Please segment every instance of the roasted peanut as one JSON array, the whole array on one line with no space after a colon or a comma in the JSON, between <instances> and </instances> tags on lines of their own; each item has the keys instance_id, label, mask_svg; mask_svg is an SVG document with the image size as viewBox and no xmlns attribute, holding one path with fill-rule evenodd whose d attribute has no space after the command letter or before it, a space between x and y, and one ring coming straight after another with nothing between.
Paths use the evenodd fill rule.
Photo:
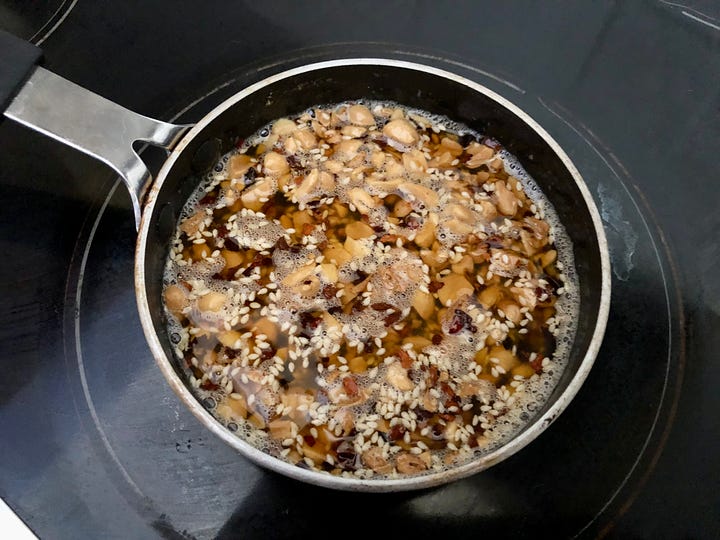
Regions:
<instances>
[{"instance_id":1,"label":"roasted peanut","mask_svg":"<svg viewBox=\"0 0 720 540\"><path fill-rule=\"evenodd\" d=\"M444 285L438 292L438 297L443 305L448 305L463 297L473 294L473 287L467 279L463 275L452 273L442 279L441 281Z\"/></svg>"},{"instance_id":2,"label":"roasted peanut","mask_svg":"<svg viewBox=\"0 0 720 540\"><path fill-rule=\"evenodd\" d=\"M227 298L224 294L214 291L210 291L210 292L200 297L197 302L198 309L203 312L216 312L223 308Z\"/></svg>"},{"instance_id":3,"label":"roasted peanut","mask_svg":"<svg viewBox=\"0 0 720 540\"><path fill-rule=\"evenodd\" d=\"M517 212L518 204L518 200L512 191L508 190L504 182L500 181L495 183L495 194L497 198L497 208L502 215L511 216Z\"/></svg>"},{"instance_id":4,"label":"roasted peanut","mask_svg":"<svg viewBox=\"0 0 720 540\"><path fill-rule=\"evenodd\" d=\"M439 201L438 195L429 188L419 184L408 182L403 182L398 187L399 191L403 194L403 196L408 198L411 203L417 203L422 205L426 209L430 209L434 208L438 205Z\"/></svg>"},{"instance_id":5,"label":"roasted peanut","mask_svg":"<svg viewBox=\"0 0 720 540\"><path fill-rule=\"evenodd\" d=\"M360 126L371 126L375 124L375 120L370 110L364 105L357 104L349 107L347 112L349 121L353 124Z\"/></svg>"},{"instance_id":6,"label":"roasted peanut","mask_svg":"<svg viewBox=\"0 0 720 540\"><path fill-rule=\"evenodd\" d=\"M396 456L396 464L398 472L405 474L416 474L424 471L427 469L427 465L423 459L410 453L402 452Z\"/></svg>"},{"instance_id":7,"label":"roasted peanut","mask_svg":"<svg viewBox=\"0 0 720 540\"><path fill-rule=\"evenodd\" d=\"M181 314L182 310L189 305L187 290L183 287L176 285L169 285L164 292L164 298L166 307L176 315Z\"/></svg>"},{"instance_id":8,"label":"roasted peanut","mask_svg":"<svg viewBox=\"0 0 720 540\"><path fill-rule=\"evenodd\" d=\"M193 236L199 231L204 230L204 222L207 216L204 211L198 211L190 217L185 219L180 225L180 230L189 236Z\"/></svg>"},{"instance_id":9,"label":"roasted peanut","mask_svg":"<svg viewBox=\"0 0 720 540\"><path fill-rule=\"evenodd\" d=\"M266 200L274 193L276 188L274 183L269 179L264 179L256 182L242 193L241 198L242 201L246 207L255 210L259 210L264 203L262 199Z\"/></svg>"},{"instance_id":10,"label":"roasted peanut","mask_svg":"<svg viewBox=\"0 0 720 540\"><path fill-rule=\"evenodd\" d=\"M404 153L402 157L403 165L406 171L411 174L424 173L427 168L427 161L421 150L414 149Z\"/></svg>"},{"instance_id":11,"label":"roasted peanut","mask_svg":"<svg viewBox=\"0 0 720 540\"><path fill-rule=\"evenodd\" d=\"M414 384L408 377L406 369L404 369L398 360L389 365L387 371L387 380L389 384L402 391L408 391L414 389Z\"/></svg>"},{"instance_id":12,"label":"roasted peanut","mask_svg":"<svg viewBox=\"0 0 720 540\"><path fill-rule=\"evenodd\" d=\"M372 209L376 208L379 204L370 194L359 188L354 188L347 193L350 201L357 209L361 214L368 214Z\"/></svg>"},{"instance_id":13,"label":"roasted peanut","mask_svg":"<svg viewBox=\"0 0 720 540\"><path fill-rule=\"evenodd\" d=\"M374 236L375 232L371 227L364 223L359 221L355 221L345 226L345 231L346 235L356 240L361 238L365 238Z\"/></svg>"},{"instance_id":14,"label":"roasted peanut","mask_svg":"<svg viewBox=\"0 0 720 540\"><path fill-rule=\"evenodd\" d=\"M343 136L354 138L359 138L366 134L366 128L359 126L355 126L347 125L342 128L341 132Z\"/></svg>"},{"instance_id":15,"label":"roasted peanut","mask_svg":"<svg viewBox=\"0 0 720 540\"><path fill-rule=\"evenodd\" d=\"M310 130L306 129L296 131L293 135L293 138L297 143L302 150L307 151L313 149L317 147L317 141L315 136Z\"/></svg>"},{"instance_id":16,"label":"roasted peanut","mask_svg":"<svg viewBox=\"0 0 720 540\"><path fill-rule=\"evenodd\" d=\"M263 163L263 171L266 175L277 176L285 174L289 171L289 165L285 157L275 152L269 152L265 157Z\"/></svg>"},{"instance_id":17,"label":"roasted peanut","mask_svg":"<svg viewBox=\"0 0 720 540\"><path fill-rule=\"evenodd\" d=\"M383 128L383 134L392 139L408 146L415 144L419 140L419 136L416 130L409 121L401 118L388 122Z\"/></svg>"},{"instance_id":18,"label":"roasted peanut","mask_svg":"<svg viewBox=\"0 0 720 540\"><path fill-rule=\"evenodd\" d=\"M382 455L382 450L378 447L372 447L362 454L362 460L365 466L370 468L377 473L382 474L389 474L392 470L392 466Z\"/></svg>"},{"instance_id":19,"label":"roasted peanut","mask_svg":"<svg viewBox=\"0 0 720 540\"><path fill-rule=\"evenodd\" d=\"M230 158L227 165L228 177L232 179L237 178L241 178L252 165L253 161L251 157L245 154L237 154Z\"/></svg>"},{"instance_id":20,"label":"roasted peanut","mask_svg":"<svg viewBox=\"0 0 720 540\"><path fill-rule=\"evenodd\" d=\"M435 302L433 297L429 294L418 289L413 298L413 307L423 319L428 320L431 318L435 310Z\"/></svg>"},{"instance_id":21,"label":"roasted peanut","mask_svg":"<svg viewBox=\"0 0 720 540\"><path fill-rule=\"evenodd\" d=\"M286 118L281 118L273 123L271 132L279 136L287 136L292 134L298 128L294 121Z\"/></svg>"}]
</instances>

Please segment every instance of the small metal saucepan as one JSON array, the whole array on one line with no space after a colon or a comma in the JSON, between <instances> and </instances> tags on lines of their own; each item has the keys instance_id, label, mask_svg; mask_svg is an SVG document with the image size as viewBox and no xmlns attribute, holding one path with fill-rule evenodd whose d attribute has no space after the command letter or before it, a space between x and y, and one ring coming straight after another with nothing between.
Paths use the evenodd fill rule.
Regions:
<instances>
[{"instance_id":1,"label":"small metal saucepan","mask_svg":"<svg viewBox=\"0 0 720 540\"><path fill-rule=\"evenodd\" d=\"M598 211L582 178L564 151L532 118L504 98L471 80L426 65L379 58L341 59L307 65L273 75L237 93L192 126L173 125L137 115L36 65L41 53L33 46L0 32L0 96L6 116L99 159L117 171L131 194L138 231L135 264L135 286L140 319L152 354L167 381L183 402L210 431L259 465L299 480L332 488L359 491L401 491L439 485L474 474L509 457L535 439L566 408L586 378L600 348L608 316L610 297L610 270L607 244ZM173 347L167 333L161 297L163 269L180 210L199 181L198 156L206 155L208 167L231 147L234 137L246 136L275 119L301 112L314 105L360 99L391 101L449 117L501 142L522 164L553 205L572 241L580 287L580 313L569 362L551 397L520 434L501 447L463 466L423 476L382 480L368 480L339 477L299 468L263 453L230 432L206 410L189 389L174 358ZM154 180L131 146L136 140L167 148L171 153Z\"/></svg>"}]
</instances>

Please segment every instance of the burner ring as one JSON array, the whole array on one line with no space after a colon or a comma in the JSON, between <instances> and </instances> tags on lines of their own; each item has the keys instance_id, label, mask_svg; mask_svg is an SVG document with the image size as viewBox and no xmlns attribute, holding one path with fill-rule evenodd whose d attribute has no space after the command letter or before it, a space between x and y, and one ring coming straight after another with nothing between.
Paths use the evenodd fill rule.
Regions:
<instances>
[{"instance_id":1,"label":"burner ring","mask_svg":"<svg viewBox=\"0 0 720 540\"><path fill-rule=\"evenodd\" d=\"M0 21L3 21L2 28L38 46L42 44L60 27L76 5L79 0L57 0L53 2L12 2L10 6L0 4Z\"/></svg>"}]
</instances>

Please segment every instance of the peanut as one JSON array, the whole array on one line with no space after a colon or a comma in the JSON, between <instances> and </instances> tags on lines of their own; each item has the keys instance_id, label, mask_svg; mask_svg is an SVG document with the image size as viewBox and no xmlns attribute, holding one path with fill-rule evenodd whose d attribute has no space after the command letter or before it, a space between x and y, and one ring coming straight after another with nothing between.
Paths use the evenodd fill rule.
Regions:
<instances>
[{"instance_id":1,"label":"peanut","mask_svg":"<svg viewBox=\"0 0 720 540\"><path fill-rule=\"evenodd\" d=\"M467 279L462 275L454 273L450 273L440 281L445 284L438 292L438 297L443 305L447 306L449 302L452 303L465 296L471 295L474 292L473 287Z\"/></svg>"},{"instance_id":2,"label":"peanut","mask_svg":"<svg viewBox=\"0 0 720 540\"><path fill-rule=\"evenodd\" d=\"M363 105L357 104L349 107L347 112L349 121L353 124L360 126L371 126L375 124L375 120L373 115L369 109Z\"/></svg>"},{"instance_id":3,"label":"peanut","mask_svg":"<svg viewBox=\"0 0 720 540\"><path fill-rule=\"evenodd\" d=\"M210 291L210 292L200 297L197 302L198 309L202 312L216 312L223 308L227 298L224 294L214 291Z\"/></svg>"},{"instance_id":4,"label":"peanut","mask_svg":"<svg viewBox=\"0 0 720 540\"><path fill-rule=\"evenodd\" d=\"M237 178L241 178L244 174L251 166L253 162L251 157L245 154L237 154L230 158L227 165L228 177L232 179Z\"/></svg>"},{"instance_id":5,"label":"peanut","mask_svg":"<svg viewBox=\"0 0 720 540\"><path fill-rule=\"evenodd\" d=\"M392 120L385 125L383 129L383 134L392 139L407 146L413 145L419 140L419 136L417 132L410 122L401 118L399 119Z\"/></svg>"},{"instance_id":6,"label":"peanut","mask_svg":"<svg viewBox=\"0 0 720 540\"><path fill-rule=\"evenodd\" d=\"M277 176L285 174L289 171L289 165L286 158L276 152L270 152L265 155L263 162L263 171L266 175Z\"/></svg>"},{"instance_id":7,"label":"peanut","mask_svg":"<svg viewBox=\"0 0 720 540\"><path fill-rule=\"evenodd\" d=\"M176 285L169 285L164 292L164 298L166 307L176 316L181 313L183 309L189 305L189 302L187 296L187 290L183 287Z\"/></svg>"}]
</instances>

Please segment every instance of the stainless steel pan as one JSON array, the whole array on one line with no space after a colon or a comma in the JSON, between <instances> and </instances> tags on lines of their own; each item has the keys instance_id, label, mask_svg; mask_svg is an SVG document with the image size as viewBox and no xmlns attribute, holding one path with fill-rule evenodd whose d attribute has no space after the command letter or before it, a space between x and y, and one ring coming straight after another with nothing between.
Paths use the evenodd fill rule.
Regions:
<instances>
[{"instance_id":1,"label":"stainless steel pan","mask_svg":"<svg viewBox=\"0 0 720 540\"><path fill-rule=\"evenodd\" d=\"M434 486L474 474L512 456L543 432L567 407L587 377L600 347L608 316L610 297L610 273L608 249L598 210L578 170L551 136L523 111L499 95L470 80L426 65L379 58L341 59L308 65L273 75L245 89L224 102L192 126L173 125L135 114L35 65L40 53L36 48L0 32L0 96L6 116L99 159L119 173L132 198L138 232L135 261L135 285L139 315L150 350L168 383L187 407L214 434L257 464L299 480L336 489L363 491L398 491ZM491 453L461 467L417 477L383 480L348 479L299 468L258 451L230 432L208 412L190 391L174 358L164 319L161 300L163 271L169 243L181 209L206 169L231 147L235 137L249 135L272 120L303 111L313 105L361 98L392 101L450 117L500 141L524 166L554 206L572 241L580 287L580 318L568 365L547 403L514 439ZM154 181L132 146L137 140L169 149L169 155Z\"/></svg>"}]
</instances>

